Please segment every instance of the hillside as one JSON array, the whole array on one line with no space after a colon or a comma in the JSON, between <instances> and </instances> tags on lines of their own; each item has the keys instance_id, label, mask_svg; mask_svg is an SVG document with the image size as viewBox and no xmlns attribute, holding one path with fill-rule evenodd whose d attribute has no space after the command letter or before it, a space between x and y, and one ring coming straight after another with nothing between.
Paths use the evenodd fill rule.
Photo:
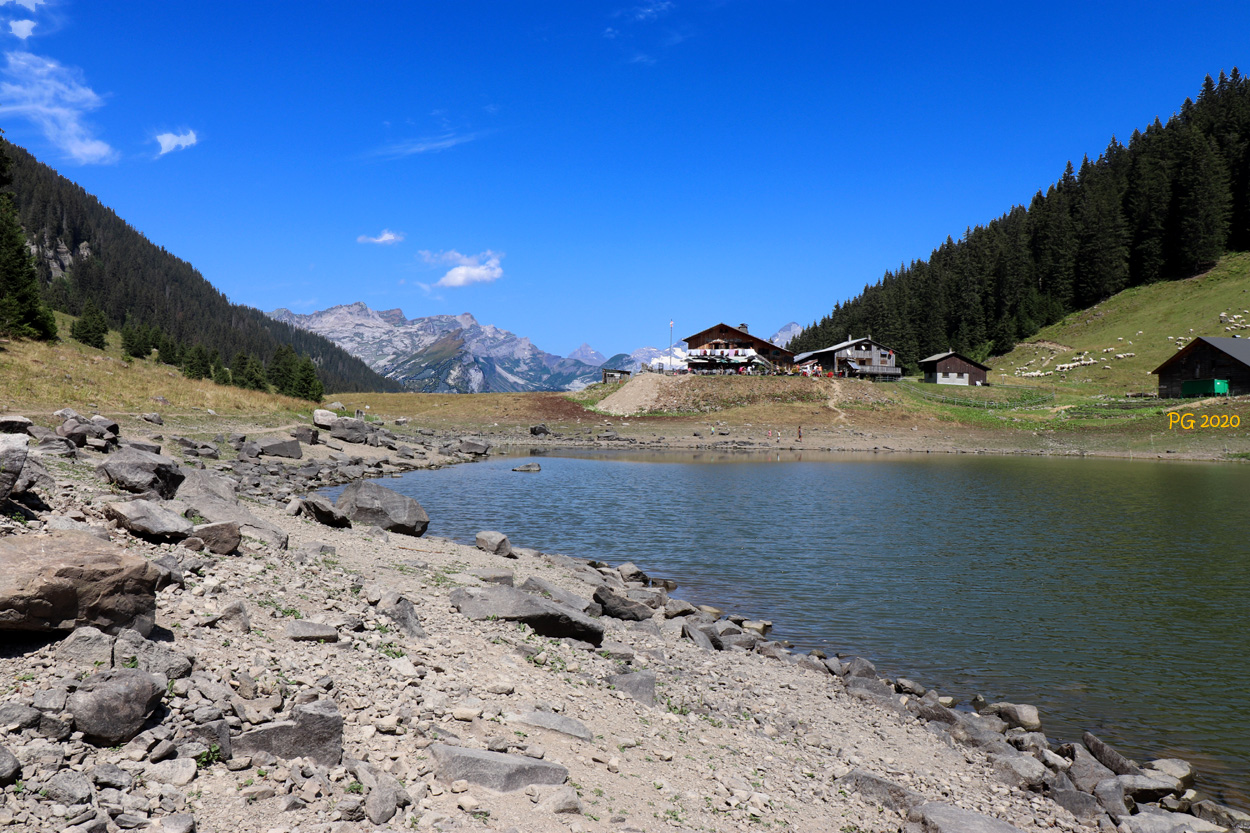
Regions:
<instances>
[{"instance_id":1,"label":"hillside","mask_svg":"<svg viewBox=\"0 0 1250 833\"><path fill-rule=\"evenodd\" d=\"M1195 336L1250 335L1250 252L1226 256L1211 271L1182 281L1162 282L1128 289L1092 307L1068 315L1003 356L990 359L991 381L1024 384L1070 383L1082 392L1122 395L1127 392L1155 392L1158 383L1150 372Z\"/></svg>"},{"instance_id":2,"label":"hillside","mask_svg":"<svg viewBox=\"0 0 1250 833\"><path fill-rule=\"evenodd\" d=\"M796 352L821 348L845 339L847 333L871 336L894 347L912 372L919 358L952 348L975 359L1007 351L1075 310L1087 309L1128 288L1191 277L1209 269L1226 253L1250 248L1250 86L1236 69L1216 81L1207 76L1195 101L1187 99L1165 124L1156 119L1133 133L1126 146L1112 136L1103 155L1068 165L1054 184L990 222L939 244L928 258L900 266L805 329L788 346Z\"/></svg>"},{"instance_id":3,"label":"hillside","mask_svg":"<svg viewBox=\"0 0 1250 833\"><path fill-rule=\"evenodd\" d=\"M351 391L394 391L400 388L327 339L269 318L257 309L232 303L187 262L149 241L96 198L16 145L0 141L0 148L10 157L14 196L21 222L38 260L47 295L54 308L77 316L87 298L97 303L115 329L128 320L133 325L158 328L185 346L200 345L219 352L225 360L244 351L267 364L280 345L289 345L315 362L320 377L327 389Z\"/></svg>"}]
</instances>

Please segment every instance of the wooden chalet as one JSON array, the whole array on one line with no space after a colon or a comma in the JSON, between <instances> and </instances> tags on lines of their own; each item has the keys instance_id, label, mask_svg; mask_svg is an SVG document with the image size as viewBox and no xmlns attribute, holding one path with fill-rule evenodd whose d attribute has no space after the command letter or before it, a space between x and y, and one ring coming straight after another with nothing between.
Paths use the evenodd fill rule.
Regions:
<instances>
[{"instance_id":1,"label":"wooden chalet","mask_svg":"<svg viewBox=\"0 0 1250 833\"><path fill-rule=\"evenodd\" d=\"M609 383L622 383L628 380L631 375L631 371L619 369L612 369L604 368L602 371L602 382L606 384Z\"/></svg>"},{"instance_id":2,"label":"wooden chalet","mask_svg":"<svg viewBox=\"0 0 1250 833\"><path fill-rule=\"evenodd\" d=\"M902 370L898 365L896 351L869 338L848 338L847 341L825 348L800 354L793 358L794 364L802 364L813 360L817 362L823 371L846 377L858 377L876 380L896 380L902 376Z\"/></svg>"},{"instance_id":3,"label":"wooden chalet","mask_svg":"<svg viewBox=\"0 0 1250 833\"><path fill-rule=\"evenodd\" d=\"M1250 340L1236 337L1203 337L1194 339L1152 372L1158 376L1158 393L1161 398L1175 398L1218 393L1233 395L1250 394Z\"/></svg>"},{"instance_id":4,"label":"wooden chalet","mask_svg":"<svg viewBox=\"0 0 1250 833\"><path fill-rule=\"evenodd\" d=\"M788 366L794 357L793 353L766 340L750 334L746 323L734 327L721 323L682 339L687 343L687 366L693 372L737 372L770 370Z\"/></svg>"},{"instance_id":5,"label":"wooden chalet","mask_svg":"<svg viewBox=\"0 0 1250 833\"><path fill-rule=\"evenodd\" d=\"M987 374L991 368L953 351L936 354L920 361L919 366L923 374L923 382L944 385L987 385Z\"/></svg>"}]
</instances>

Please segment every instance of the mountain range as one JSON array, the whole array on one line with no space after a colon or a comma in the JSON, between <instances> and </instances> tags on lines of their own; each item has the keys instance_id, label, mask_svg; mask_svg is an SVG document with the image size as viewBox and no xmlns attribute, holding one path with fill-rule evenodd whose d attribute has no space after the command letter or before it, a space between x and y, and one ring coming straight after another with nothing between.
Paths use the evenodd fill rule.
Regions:
<instances>
[{"instance_id":1,"label":"mountain range","mask_svg":"<svg viewBox=\"0 0 1250 833\"><path fill-rule=\"evenodd\" d=\"M529 339L491 325L481 325L471 314L439 315L408 319L400 309L373 310L361 301L307 314L297 314L283 307L267 314L274 320L323 336L366 363L372 370L412 391L470 393L557 390L578 390L600 380L602 367L637 372L642 365L664 364L683 367L687 356L684 342L677 342L670 350L648 347L607 357L585 342L565 358L540 350ZM770 341L782 345L800 330L799 324L791 322L776 333Z\"/></svg>"},{"instance_id":2,"label":"mountain range","mask_svg":"<svg viewBox=\"0 0 1250 833\"><path fill-rule=\"evenodd\" d=\"M600 379L599 367L573 358L564 358L541 350L528 339L491 325L481 325L470 313L407 319L399 308L376 312L360 301L308 314L298 314L284 308L269 313L271 318L326 337L382 375L400 383L408 390L423 392L464 393L552 390L578 390Z\"/></svg>"}]
</instances>

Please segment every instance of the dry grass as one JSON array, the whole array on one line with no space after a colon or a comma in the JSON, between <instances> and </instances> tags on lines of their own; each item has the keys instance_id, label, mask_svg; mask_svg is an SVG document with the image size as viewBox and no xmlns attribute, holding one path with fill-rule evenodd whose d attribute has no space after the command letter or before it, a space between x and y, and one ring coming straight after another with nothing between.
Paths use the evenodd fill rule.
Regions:
<instances>
[{"instance_id":1,"label":"dry grass","mask_svg":"<svg viewBox=\"0 0 1250 833\"><path fill-rule=\"evenodd\" d=\"M178 413L212 410L221 415L279 415L310 410L310 402L187 379L176 369L148 360L122 360L116 333L110 333L109 349L96 350L67 338L57 343L0 340L0 411L22 413L33 418L67 406L81 411L97 410L114 417L145 412ZM68 322L58 320L63 335L68 335Z\"/></svg>"}]
</instances>

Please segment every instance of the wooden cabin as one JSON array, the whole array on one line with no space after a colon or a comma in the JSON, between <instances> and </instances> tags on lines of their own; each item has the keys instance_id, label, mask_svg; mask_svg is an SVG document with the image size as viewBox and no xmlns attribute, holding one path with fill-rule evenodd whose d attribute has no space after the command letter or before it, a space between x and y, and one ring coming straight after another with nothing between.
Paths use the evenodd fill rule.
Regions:
<instances>
[{"instance_id":1,"label":"wooden cabin","mask_svg":"<svg viewBox=\"0 0 1250 833\"><path fill-rule=\"evenodd\" d=\"M688 348L687 365L692 372L710 372L731 373L747 371L755 372L781 369L789 366L794 356L792 352L749 333L748 325L744 323L736 327L721 323L684 338Z\"/></svg>"},{"instance_id":2,"label":"wooden cabin","mask_svg":"<svg viewBox=\"0 0 1250 833\"><path fill-rule=\"evenodd\" d=\"M920 361L919 366L923 374L923 382L944 385L963 385L967 386L987 384L987 375L991 368L953 351L936 354Z\"/></svg>"},{"instance_id":3,"label":"wooden cabin","mask_svg":"<svg viewBox=\"0 0 1250 833\"><path fill-rule=\"evenodd\" d=\"M1152 372L1158 376L1158 393L1161 398L1176 398L1214 393L1224 386L1214 384L1219 380L1227 382L1227 393L1231 395L1250 394L1250 340L1236 337L1212 337L1202 336L1191 341Z\"/></svg>"},{"instance_id":4,"label":"wooden cabin","mask_svg":"<svg viewBox=\"0 0 1250 833\"><path fill-rule=\"evenodd\" d=\"M799 364L812 360L817 361L823 370L838 376L867 378L874 380L897 380L903 373L897 362L897 355L893 349L874 341L870 337L862 338L848 337L847 341L825 348L800 354L794 357L794 363Z\"/></svg>"},{"instance_id":5,"label":"wooden cabin","mask_svg":"<svg viewBox=\"0 0 1250 833\"><path fill-rule=\"evenodd\" d=\"M622 383L628 380L631 376L631 372L627 370L615 369L610 369L604 368L602 371L602 382L606 384L609 383Z\"/></svg>"}]
</instances>

